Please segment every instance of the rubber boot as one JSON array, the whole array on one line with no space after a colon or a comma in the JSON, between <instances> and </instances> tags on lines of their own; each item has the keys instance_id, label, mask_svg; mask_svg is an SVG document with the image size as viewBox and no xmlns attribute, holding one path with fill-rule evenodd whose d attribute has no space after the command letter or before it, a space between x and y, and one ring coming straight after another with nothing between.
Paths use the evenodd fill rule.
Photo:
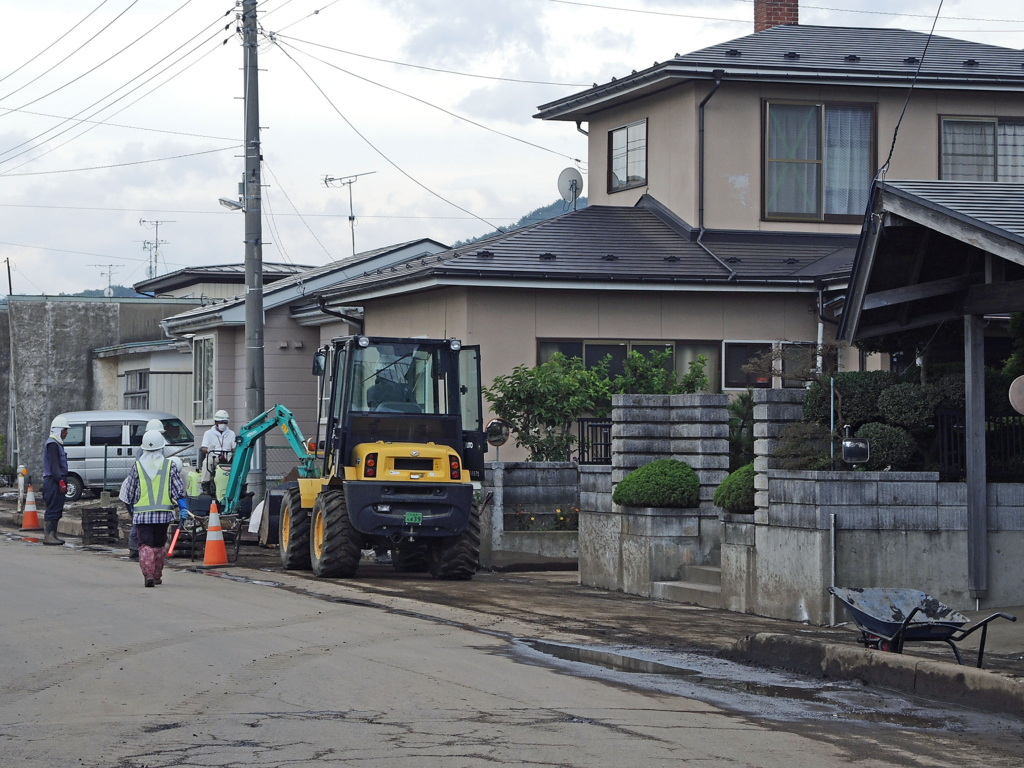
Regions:
<instances>
[{"instance_id":1,"label":"rubber boot","mask_svg":"<svg viewBox=\"0 0 1024 768\"><path fill-rule=\"evenodd\" d=\"M45 532L43 540L44 544L49 545L60 546L64 544L64 540L57 537L57 528L58 522L46 520L44 523Z\"/></svg>"}]
</instances>

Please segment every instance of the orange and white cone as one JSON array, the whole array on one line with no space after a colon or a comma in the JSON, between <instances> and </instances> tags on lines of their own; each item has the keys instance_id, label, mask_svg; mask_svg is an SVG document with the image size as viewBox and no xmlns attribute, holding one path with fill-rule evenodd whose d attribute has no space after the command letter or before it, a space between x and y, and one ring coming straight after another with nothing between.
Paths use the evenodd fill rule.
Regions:
<instances>
[{"instance_id":1,"label":"orange and white cone","mask_svg":"<svg viewBox=\"0 0 1024 768\"><path fill-rule=\"evenodd\" d=\"M224 566L229 564L219 516L215 501L211 505L204 554L204 566Z\"/></svg>"},{"instance_id":2,"label":"orange and white cone","mask_svg":"<svg viewBox=\"0 0 1024 768\"><path fill-rule=\"evenodd\" d=\"M30 483L26 496L25 507L23 515L21 531L34 531L43 530L39 522L34 492L32 485Z\"/></svg>"}]
</instances>

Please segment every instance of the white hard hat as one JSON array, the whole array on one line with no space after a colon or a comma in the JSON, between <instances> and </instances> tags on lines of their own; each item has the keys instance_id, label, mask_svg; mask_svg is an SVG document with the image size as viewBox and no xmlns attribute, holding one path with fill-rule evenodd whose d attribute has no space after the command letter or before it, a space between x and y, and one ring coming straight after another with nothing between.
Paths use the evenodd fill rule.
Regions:
<instances>
[{"instance_id":1,"label":"white hard hat","mask_svg":"<svg viewBox=\"0 0 1024 768\"><path fill-rule=\"evenodd\" d=\"M148 451L153 451L162 450L167 444L166 440L160 432L155 430L148 430L143 437L142 446L143 450Z\"/></svg>"},{"instance_id":2,"label":"white hard hat","mask_svg":"<svg viewBox=\"0 0 1024 768\"><path fill-rule=\"evenodd\" d=\"M163 422L159 419L155 418L148 421L146 425L146 431L157 431L163 433L165 429Z\"/></svg>"},{"instance_id":3,"label":"white hard hat","mask_svg":"<svg viewBox=\"0 0 1024 768\"><path fill-rule=\"evenodd\" d=\"M62 415L58 415L52 420L51 425L51 431L58 428L63 429L69 429L70 425L66 417Z\"/></svg>"},{"instance_id":4,"label":"white hard hat","mask_svg":"<svg viewBox=\"0 0 1024 768\"><path fill-rule=\"evenodd\" d=\"M214 422L229 422L229 415L227 411L222 409L217 411L214 415Z\"/></svg>"}]
</instances>

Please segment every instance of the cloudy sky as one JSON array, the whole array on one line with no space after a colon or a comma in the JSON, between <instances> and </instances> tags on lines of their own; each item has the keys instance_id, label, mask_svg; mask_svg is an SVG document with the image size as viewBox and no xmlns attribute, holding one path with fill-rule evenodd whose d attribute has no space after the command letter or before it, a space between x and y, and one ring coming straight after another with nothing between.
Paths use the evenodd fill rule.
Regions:
<instances>
[{"instance_id":1,"label":"cloudy sky","mask_svg":"<svg viewBox=\"0 0 1024 768\"><path fill-rule=\"evenodd\" d=\"M503 225L556 198L557 173L586 155L585 138L570 124L532 120L537 105L670 57L752 32L753 0L290 0L263 0L261 24L278 42L265 38L260 50L260 89L265 191L264 260L316 265L351 254L347 191L325 188L322 178L375 171L355 184L357 248L363 250L423 236L449 242L490 231L485 221ZM11 260L14 293L71 292L106 284L99 265L114 264L113 281L127 285L143 279L147 259L142 243L155 233L139 220L163 220L161 273L186 266L242 261L242 218L218 206L217 197L234 197L242 168L237 148L242 136L241 51L229 0L3 0L5 38L0 60L0 259ZM938 0L807 0L800 11L803 23L852 26L893 26L928 31ZM1024 48L1024 9L1017 0L946 0L937 29L947 35L1016 48ZM450 113L537 146L526 145L455 117ZM464 73L435 72L390 62Z\"/></svg>"}]
</instances>

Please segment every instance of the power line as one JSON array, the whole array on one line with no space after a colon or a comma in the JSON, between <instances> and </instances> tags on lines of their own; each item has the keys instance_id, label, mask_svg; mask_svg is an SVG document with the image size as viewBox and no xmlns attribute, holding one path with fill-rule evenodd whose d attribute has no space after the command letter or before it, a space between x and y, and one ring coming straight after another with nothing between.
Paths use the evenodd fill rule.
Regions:
<instances>
[{"instance_id":1,"label":"power line","mask_svg":"<svg viewBox=\"0 0 1024 768\"><path fill-rule=\"evenodd\" d=\"M4 76L0 78L0 82L2 82L18 72L30 64L48 51L87 20L103 6L109 1L107 0L102 0L99 5L95 8L63 34L41 51L29 59L21 65Z\"/></svg>"},{"instance_id":2,"label":"power line","mask_svg":"<svg viewBox=\"0 0 1024 768\"><path fill-rule=\"evenodd\" d=\"M933 19L932 14L923 14L879 11L807 5L801 4L801 9L808 9L847 13L852 13L872 15L881 15L893 17L907 17ZM947 16L945 20L991 22L1004 23L1024 23L1024 20L998 19L991 18L973 17ZM754 4L756 0L734 0L741 3Z\"/></svg>"},{"instance_id":3,"label":"power line","mask_svg":"<svg viewBox=\"0 0 1024 768\"><path fill-rule=\"evenodd\" d=\"M316 235L300 213L283 187L280 183L276 176L265 160L263 160L263 164L266 168L276 183L295 212L310 233L327 255L330 260L333 261L333 257Z\"/></svg>"},{"instance_id":4,"label":"power line","mask_svg":"<svg viewBox=\"0 0 1024 768\"><path fill-rule=\"evenodd\" d=\"M148 262L148 259L141 259L124 256L114 257L104 254L100 254L64 249L0 241L0 245L15 247L49 251L102 258L104 259L117 258L124 260L144 262ZM186 267L191 265L181 263L169 262L164 261L167 264L173 264L176 266Z\"/></svg>"},{"instance_id":5,"label":"power line","mask_svg":"<svg viewBox=\"0 0 1024 768\"><path fill-rule=\"evenodd\" d=\"M126 82L77 112L73 116L50 128L35 135L8 149L3 151L0 155L8 154L21 147L33 142L58 128L65 123L106 100L172 56L206 31L213 24L207 24L204 28L175 49ZM97 115L146 85L195 51L214 37L218 36L219 30L163 69L111 102L93 112L89 118ZM40 146L35 144L34 146L0 162L5 163ZM47 142L52 140L74 128L75 126L70 127L46 139ZM10 111L21 111L21 107ZM217 23L219 27L219 17ZM123 109L114 114L118 114Z\"/></svg>"},{"instance_id":6,"label":"power line","mask_svg":"<svg viewBox=\"0 0 1024 768\"><path fill-rule=\"evenodd\" d=\"M386 155L363 134L352 123L338 108L301 64L294 59L280 43L275 43L285 56L298 67L342 119L359 137L388 163L404 176L421 188L449 205L465 213L495 229L499 228L495 224L479 216L437 193L415 178L399 166Z\"/></svg>"},{"instance_id":7,"label":"power line","mask_svg":"<svg viewBox=\"0 0 1024 768\"><path fill-rule=\"evenodd\" d=\"M115 23L136 4L139 0L133 0L133 2L112 20L72 52L42 73L21 86L15 90L0 98L0 102L4 100L34 83L43 77L69 59L89 44Z\"/></svg>"},{"instance_id":8,"label":"power line","mask_svg":"<svg viewBox=\"0 0 1024 768\"><path fill-rule=\"evenodd\" d=\"M281 28L281 32L315 15L339 2L339 0L333 0L328 4L297 20Z\"/></svg>"},{"instance_id":9,"label":"power line","mask_svg":"<svg viewBox=\"0 0 1024 768\"><path fill-rule=\"evenodd\" d=\"M281 238L279 232L272 209L269 192L269 186L263 191L263 198L266 202L266 208L264 212L268 226L274 238L273 243L283 258L290 264L295 265L289 256Z\"/></svg>"},{"instance_id":10,"label":"power line","mask_svg":"<svg viewBox=\"0 0 1024 768\"><path fill-rule=\"evenodd\" d=\"M358 79L418 102L482 129L515 141L570 160L577 163L586 162L566 154L495 129L427 101L421 98L404 92L362 76L326 61L287 43L278 43L279 47L285 45L302 54L319 62Z\"/></svg>"},{"instance_id":11,"label":"power line","mask_svg":"<svg viewBox=\"0 0 1024 768\"><path fill-rule=\"evenodd\" d=\"M168 157L98 166L37 172L15 173L8 173L0 174L0 177L13 177L34 176L108 169L167 161L203 155L241 148L243 145L237 145Z\"/></svg>"},{"instance_id":12,"label":"power line","mask_svg":"<svg viewBox=\"0 0 1024 768\"><path fill-rule=\"evenodd\" d=\"M91 123L97 125L135 130L181 136L223 140L235 140L235 137L228 137L171 130L114 123L104 120L92 120L83 118L71 117L4 107L0 106L0 110L6 109L10 112L18 112L24 114L80 123Z\"/></svg>"},{"instance_id":13,"label":"power line","mask_svg":"<svg viewBox=\"0 0 1024 768\"><path fill-rule=\"evenodd\" d=\"M277 36L289 40L349 55L374 61L439 73L449 74L479 79L526 84L532 84L571 87L590 87L590 83L566 83L502 77L463 72L385 59L336 48L278 33L271 33Z\"/></svg>"}]
</instances>

